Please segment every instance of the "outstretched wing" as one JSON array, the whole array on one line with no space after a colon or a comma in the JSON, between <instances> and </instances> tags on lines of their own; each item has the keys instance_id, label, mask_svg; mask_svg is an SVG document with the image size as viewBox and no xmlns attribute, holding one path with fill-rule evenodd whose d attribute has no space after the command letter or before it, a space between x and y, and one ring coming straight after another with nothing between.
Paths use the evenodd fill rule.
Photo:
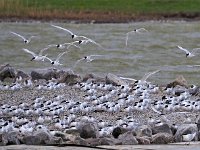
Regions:
<instances>
[{"instance_id":1,"label":"outstretched wing","mask_svg":"<svg viewBox=\"0 0 200 150\"><path fill-rule=\"evenodd\" d=\"M55 61L58 62L59 62L59 60L64 54L68 52L69 51L65 51L65 52L60 53L57 57Z\"/></svg>"},{"instance_id":2,"label":"outstretched wing","mask_svg":"<svg viewBox=\"0 0 200 150\"><path fill-rule=\"evenodd\" d=\"M32 38L37 36L32 36L30 37L29 37L28 41L31 41Z\"/></svg>"},{"instance_id":3,"label":"outstretched wing","mask_svg":"<svg viewBox=\"0 0 200 150\"><path fill-rule=\"evenodd\" d=\"M23 48L24 51L34 56L34 57L37 56L35 53L27 49Z\"/></svg>"},{"instance_id":4,"label":"outstretched wing","mask_svg":"<svg viewBox=\"0 0 200 150\"><path fill-rule=\"evenodd\" d=\"M157 71L150 72L144 75L141 80L141 83L145 82L149 77L156 73L160 71L161 70L155 70Z\"/></svg>"},{"instance_id":5,"label":"outstretched wing","mask_svg":"<svg viewBox=\"0 0 200 150\"><path fill-rule=\"evenodd\" d=\"M125 45L127 48L129 34L131 32L127 32L129 33L126 33L126 38Z\"/></svg>"},{"instance_id":6,"label":"outstretched wing","mask_svg":"<svg viewBox=\"0 0 200 150\"><path fill-rule=\"evenodd\" d=\"M77 60L73 66L72 68L74 69L80 61L84 60L86 58L82 58L78 60Z\"/></svg>"},{"instance_id":7,"label":"outstretched wing","mask_svg":"<svg viewBox=\"0 0 200 150\"><path fill-rule=\"evenodd\" d=\"M135 32L147 32L149 31L144 28L140 28L135 30L137 31Z\"/></svg>"},{"instance_id":8,"label":"outstretched wing","mask_svg":"<svg viewBox=\"0 0 200 150\"><path fill-rule=\"evenodd\" d=\"M51 26L52 26L59 29L66 31L72 35L74 35L73 32L65 28L55 25L52 24Z\"/></svg>"},{"instance_id":9,"label":"outstretched wing","mask_svg":"<svg viewBox=\"0 0 200 150\"><path fill-rule=\"evenodd\" d=\"M49 60L51 64L53 62L50 58L46 56L45 59Z\"/></svg>"},{"instance_id":10,"label":"outstretched wing","mask_svg":"<svg viewBox=\"0 0 200 150\"><path fill-rule=\"evenodd\" d=\"M24 37L21 35L17 33L11 31L9 32L23 39L24 40L26 40L25 37Z\"/></svg>"},{"instance_id":11,"label":"outstretched wing","mask_svg":"<svg viewBox=\"0 0 200 150\"><path fill-rule=\"evenodd\" d=\"M199 53L200 52L200 48L194 48L191 53L194 54Z\"/></svg>"},{"instance_id":12,"label":"outstretched wing","mask_svg":"<svg viewBox=\"0 0 200 150\"><path fill-rule=\"evenodd\" d=\"M48 47L41 49L39 53L39 56L42 56L44 51L45 51L52 47L53 46L48 46Z\"/></svg>"},{"instance_id":13,"label":"outstretched wing","mask_svg":"<svg viewBox=\"0 0 200 150\"><path fill-rule=\"evenodd\" d=\"M188 50L178 45L177 47L181 50L185 52L186 53L190 53Z\"/></svg>"}]
</instances>

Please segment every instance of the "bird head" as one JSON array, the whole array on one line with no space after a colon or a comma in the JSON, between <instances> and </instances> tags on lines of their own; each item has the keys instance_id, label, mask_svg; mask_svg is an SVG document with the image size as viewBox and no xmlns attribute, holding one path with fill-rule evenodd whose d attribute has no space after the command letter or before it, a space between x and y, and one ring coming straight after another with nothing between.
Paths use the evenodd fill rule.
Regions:
<instances>
[{"instance_id":1,"label":"bird head","mask_svg":"<svg viewBox=\"0 0 200 150\"><path fill-rule=\"evenodd\" d=\"M33 57L30 61L36 60L35 59L35 57Z\"/></svg>"},{"instance_id":2,"label":"bird head","mask_svg":"<svg viewBox=\"0 0 200 150\"><path fill-rule=\"evenodd\" d=\"M60 44L57 44L56 47L59 48L60 46Z\"/></svg>"},{"instance_id":3,"label":"bird head","mask_svg":"<svg viewBox=\"0 0 200 150\"><path fill-rule=\"evenodd\" d=\"M186 56L187 58L189 55L189 53L187 53Z\"/></svg>"},{"instance_id":4,"label":"bird head","mask_svg":"<svg viewBox=\"0 0 200 150\"><path fill-rule=\"evenodd\" d=\"M52 61L51 63L53 66L54 62L54 61Z\"/></svg>"},{"instance_id":5,"label":"bird head","mask_svg":"<svg viewBox=\"0 0 200 150\"><path fill-rule=\"evenodd\" d=\"M80 45L82 42L82 40L80 40L79 43Z\"/></svg>"},{"instance_id":6,"label":"bird head","mask_svg":"<svg viewBox=\"0 0 200 150\"><path fill-rule=\"evenodd\" d=\"M72 36L72 40L75 36L74 34L70 35Z\"/></svg>"}]
</instances>

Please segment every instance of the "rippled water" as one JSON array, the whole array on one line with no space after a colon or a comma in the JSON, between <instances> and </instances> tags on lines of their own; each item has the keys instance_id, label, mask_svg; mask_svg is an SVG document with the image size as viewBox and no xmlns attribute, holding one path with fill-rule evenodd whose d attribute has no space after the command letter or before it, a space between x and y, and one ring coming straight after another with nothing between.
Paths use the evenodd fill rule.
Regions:
<instances>
[{"instance_id":1,"label":"rippled water","mask_svg":"<svg viewBox=\"0 0 200 150\"><path fill-rule=\"evenodd\" d=\"M186 22L182 21L164 22L141 22L126 24L80 24L52 23L58 25L68 28L78 34L86 36L93 39L104 47L106 49L104 50L92 44L82 46L82 50L72 48L70 52L62 57L60 61L65 65L57 68L67 69L71 68L76 61L86 55L100 54L104 56L89 63L82 62L76 67L74 71L81 74L91 73L95 73L101 76L105 76L109 72L120 76L140 79L145 73L159 69L162 70L147 80L160 84L169 82L174 79L177 75L182 75L187 79L190 84L196 83L194 84L200 83L199 77L200 67L191 67L194 65L199 65L200 61L199 56L191 58L186 58L184 52L180 51L176 46L177 45L190 49L200 47L200 22ZM29 72L33 69L51 68L53 66L47 62L43 63L39 62L30 62L31 56L23 51L22 48L27 48L37 53L41 49L45 47L49 44L56 44L60 43L71 42L72 40L69 35L62 31L50 26L50 23L44 23L34 22L32 23L0 23L0 64L4 63L8 63L17 68ZM26 36L36 35L36 37L32 40L30 44L26 45L21 42L20 39L9 33L9 31L14 31ZM127 32L140 27L146 28L150 32L143 34L134 34L130 35L127 47L125 49L125 37ZM53 48L47 51L49 58L55 58L59 53L63 51L55 48Z\"/></svg>"}]
</instances>

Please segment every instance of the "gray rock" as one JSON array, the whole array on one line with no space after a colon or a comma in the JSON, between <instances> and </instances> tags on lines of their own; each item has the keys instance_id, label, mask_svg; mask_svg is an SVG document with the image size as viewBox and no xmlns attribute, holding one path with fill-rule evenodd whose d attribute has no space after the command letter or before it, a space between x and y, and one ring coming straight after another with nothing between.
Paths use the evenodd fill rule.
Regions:
<instances>
[{"instance_id":1,"label":"gray rock","mask_svg":"<svg viewBox=\"0 0 200 150\"><path fill-rule=\"evenodd\" d=\"M38 131L33 134L36 138L40 138L41 142L42 143L46 143L46 141L51 141L49 140L53 137L47 132L43 131Z\"/></svg>"},{"instance_id":2,"label":"gray rock","mask_svg":"<svg viewBox=\"0 0 200 150\"><path fill-rule=\"evenodd\" d=\"M144 137L136 137L136 139L138 142L138 144L145 145L151 144L150 143L150 138L146 136L142 136Z\"/></svg>"},{"instance_id":3,"label":"gray rock","mask_svg":"<svg viewBox=\"0 0 200 150\"><path fill-rule=\"evenodd\" d=\"M178 142L182 142L183 140L183 135L190 134L196 133L194 132L198 133L198 129L196 124L183 124L179 126L175 135L175 141ZM198 134L197 133L196 135L194 139L194 141L198 141Z\"/></svg>"},{"instance_id":4,"label":"gray rock","mask_svg":"<svg viewBox=\"0 0 200 150\"><path fill-rule=\"evenodd\" d=\"M139 126L138 129L137 127L135 131L137 136L139 137L146 136L151 137L152 135L152 131L150 127L146 125L141 125L143 126Z\"/></svg>"},{"instance_id":5,"label":"gray rock","mask_svg":"<svg viewBox=\"0 0 200 150\"><path fill-rule=\"evenodd\" d=\"M40 137L32 135L28 135L30 136L24 136L23 140L22 138L22 143L28 145L38 145L45 144L44 140L43 142L42 139Z\"/></svg>"},{"instance_id":6,"label":"gray rock","mask_svg":"<svg viewBox=\"0 0 200 150\"><path fill-rule=\"evenodd\" d=\"M92 146L96 146L101 145L101 142L99 138L89 138L84 140L86 141L88 145Z\"/></svg>"},{"instance_id":7,"label":"gray rock","mask_svg":"<svg viewBox=\"0 0 200 150\"><path fill-rule=\"evenodd\" d=\"M78 136L80 136L80 133L78 129L67 129L63 132L66 134L70 134Z\"/></svg>"},{"instance_id":8,"label":"gray rock","mask_svg":"<svg viewBox=\"0 0 200 150\"><path fill-rule=\"evenodd\" d=\"M168 124L164 123L164 124L158 126L154 126L152 129L152 134L163 133L173 134L172 133L171 128Z\"/></svg>"},{"instance_id":9,"label":"gray rock","mask_svg":"<svg viewBox=\"0 0 200 150\"><path fill-rule=\"evenodd\" d=\"M18 140L19 134L19 132L11 131L12 132L4 133L3 135L5 140L6 138L8 142L7 145L11 145L9 144L13 145L11 144L18 145L20 144L19 138Z\"/></svg>"},{"instance_id":10,"label":"gray rock","mask_svg":"<svg viewBox=\"0 0 200 150\"><path fill-rule=\"evenodd\" d=\"M68 72L63 73L60 77L59 76L58 83L65 83L69 85L71 85L75 84L79 82L81 82L81 77L79 75Z\"/></svg>"},{"instance_id":11,"label":"gray rock","mask_svg":"<svg viewBox=\"0 0 200 150\"><path fill-rule=\"evenodd\" d=\"M3 81L7 78L13 78L13 80L16 76L16 71L12 68L14 67L12 67L8 64L4 65L1 65L0 68L0 81Z\"/></svg>"},{"instance_id":12,"label":"gray rock","mask_svg":"<svg viewBox=\"0 0 200 150\"><path fill-rule=\"evenodd\" d=\"M47 80L47 81L52 79L53 78L57 79L58 78L58 74L57 69L48 69L46 70L42 70L32 71L31 74L32 80L38 80L43 79Z\"/></svg>"},{"instance_id":13,"label":"gray rock","mask_svg":"<svg viewBox=\"0 0 200 150\"><path fill-rule=\"evenodd\" d=\"M197 127L199 132L200 130L200 117L198 117L196 121Z\"/></svg>"},{"instance_id":14,"label":"gray rock","mask_svg":"<svg viewBox=\"0 0 200 150\"><path fill-rule=\"evenodd\" d=\"M130 131L127 132L123 134L119 135L118 139L122 145L134 145L138 144L138 142L135 137L134 137L132 132Z\"/></svg>"},{"instance_id":15,"label":"gray rock","mask_svg":"<svg viewBox=\"0 0 200 150\"><path fill-rule=\"evenodd\" d=\"M117 139L105 137L101 138L100 139L100 145L120 145L121 143L121 141Z\"/></svg>"},{"instance_id":16,"label":"gray rock","mask_svg":"<svg viewBox=\"0 0 200 150\"><path fill-rule=\"evenodd\" d=\"M76 137L76 138L73 143L74 144L88 146L90 146L86 140L80 137Z\"/></svg>"},{"instance_id":17,"label":"gray rock","mask_svg":"<svg viewBox=\"0 0 200 150\"><path fill-rule=\"evenodd\" d=\"M82 82L92 81L99 82L105 82L105 78L100 77L96 75L93 73L89 74L87 74L83 77Z\"/></svg>"},{"instance_id":18,"label":"gray rock","mask_svg":"<svg viewBox=\"0 0 200 150\"><path fill-rule=\"evenodd\" d=\"M63 141L61 137L53 137L48 140L45 140L45 144L50 145L59 144L63 143Z\"/></svg>"},{"instance_id":19,"label":"gray rock","mask_svg":"<svg viewBox=\"0 0 200 150\"><path fill-rule=\"evenodd\" d=\"M115 75L114 74L108 73L106 77L106 82L107 84L120 85L127 85L127 83Z\"/></svg>"},{"instance_id":20,"label":"gray rock","mask_svg":"<svg viewBox=\"0 0 200 150\"><path fill-rule=\"evenodd\" d=\"M6 139L5 136L2 134L0 134L0 146L4 146L7 145L8 141L7 137Z\"/></svg>"},{"instance_id":21,"label":"gray rock","mask_svg":"<svg viewBox=\"0 0 200 150\"><path fill-rule=\"evenodd\" d=\"M16 78L21 77L22 79L26 79L30 77L29 75L24 72L20 70L18 70L17 69Z\"/></svg>"},{"instance_id":22,"label":"gray rock","mask_svg":"<svg viewBox=\"0 0 200 150\"><path fill-rule=\"evenodd\" d=\"M174 136L173 138L172 134L164 133L158 133L152 136L152 138L151 143L154 144L162 144L173 143L174 141Z\"/></svg>"},{"instance_id":23,"label":"gray rock","mask_svg":"<svg viewBox=\"0 0 200 150\"><path fill-rule=\"evenodd\" d=\"M98 133L98 130L96 126L92 123L86 123L84 124L79 127L80 137L85 139L90 138L96 138Z\"/></svg>"},{"instance_id":24,"label":"gray rock","mask_svg":"<svg viewBox=\"0 0 200 150\"><path fill-rule=\"evenodd\" d=\"M119 135L124 133L128 131L128 130L122 127L116 127L115 129L114 127L112 134L114 138L118 138Z\"/></svg>"}]
</instances>

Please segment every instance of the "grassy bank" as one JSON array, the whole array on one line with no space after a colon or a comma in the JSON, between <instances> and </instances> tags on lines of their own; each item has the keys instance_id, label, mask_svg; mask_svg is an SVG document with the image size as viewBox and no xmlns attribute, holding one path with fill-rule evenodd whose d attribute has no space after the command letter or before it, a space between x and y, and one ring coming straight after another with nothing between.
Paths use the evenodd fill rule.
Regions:
<instances>
[{"instance_id":1,"label":"grassy bank","mask_svg":"<svg viewBox=\"0 0 200 150\"><path fill-rule=\"evenodd\" d=\"M200 0L0 0L0 17L3 18L11 18L11 17L15 18L46 19L50 19L89 20L116 20L133 20L138 18L142 18L167 17L198 17L200 14Z\"/></svg>"}]
</instances>

